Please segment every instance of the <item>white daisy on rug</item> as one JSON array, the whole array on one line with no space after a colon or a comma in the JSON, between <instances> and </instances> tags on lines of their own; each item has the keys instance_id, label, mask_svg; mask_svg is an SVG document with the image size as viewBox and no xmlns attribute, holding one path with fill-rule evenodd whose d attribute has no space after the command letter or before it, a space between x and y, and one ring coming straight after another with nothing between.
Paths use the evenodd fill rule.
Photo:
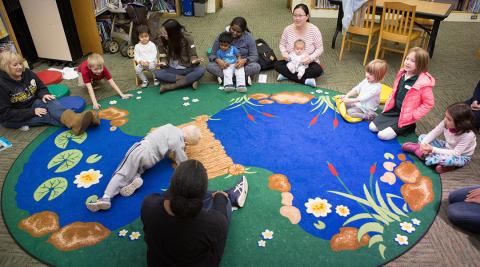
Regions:
<instances>
[{"instance_id":1,"label":"white daisy on rug","mask_svg":"<svg viewBox=\"0 0 480 267\"><path fill-rule=\"evenodd\" d=\"M127 236L125 235L129 232L127 231L129 230L123 229L120 231L119 231L118 235L121 237Z\"/></svg>"},{"instance_id":2,"label":"white daisy on rug","mask_svg":"<svg viewBox=\"0 0 480 267\"><path fill-rule=\"evenodd\" d=\"M182 99L185 101L189 100L190 98L188 96L184 96Z\"/></svg>"},{"instance_id":3,"label":"white daisy on rug","mask_svg":"<svg viewBox=\"0 0 480 267\"><path fill-rule=\"evenodd\" d=\"M339 216L346 217L350 214L350 211L348 207L343 205L337 205L335 209L336 212Z\"/></svg>"},{"instance_id":4,"label":"white daisy on rug","mask_svg":"<svg viewBox=\"0 0 480 267\"><path fill-rule=\"evenodd\" d=\"M402 222L400 223L401 229L401 230L407 232L407 233L411 233L415 231L415 227L413 227L413 225L411 223L407 222Z\"/></svg>"},{"instance_id":5,"label":"white daisy on rug","mask_svg":"<svg viewBox=\"0 0 480 267\"><path fill-rule=\"evenodd\" d=\"M142 98L141 96L137 96L136 99L138 100Z\"/></svg>"},{"instance_id":6,"label":"white daisy on rug","mask_svg":"<svg viewBox=\"0 0 480 267\"><path fill-rule=\"evenodd\" d=\"M262 240L260 240L257 242L259 247L265 247L266 245L266 241Z\"/></svg>"},{"instance_id":7,"label":"white daisy on rug","mask_svg":"<svg viewBox=\"0 0 480 267\"><path fill-rule=\"evenodd\" d=\"M421 222L421 221L415 218L411 219L411 220L414 225L415 225L419 226Z\"/></svg>"},{"instance_id":8,"label":"white daisy on rug","mask_svg":"<svg viewBox=\"0 0 480 267\"><path fill-rule=\"evenodd\" d=\"M270 229L266 229L263 233L262 231L262 235L264 239L269 240L273 239L273 236L274 232L269 230Z\"/></svg>"},{"instance_id":9,"label":"white daisy on rug","mask_svg":"<svg viewBox=\"0 0 480 267\"><path fill-rule=\"evenodd\" d=\"M184 104L183 102L183 106L189 106L191 104L189 102L185 102Z\"/></svg>"},{"instance_id":10,"label":"white daisy on rug","mask_svg":"<svg viewBox=\"0 0 480 267\"><path fill-rule=\"evenodd\" d=\"M133 232L129 235L130 240L136 240L142 235L137 231Z\"/></svg>"},{"instance_id":11,"label":"white daisy on rug","mask_svg":"<svg viewBox=\"0 0 480 267\"><path fill-rule=\"evenodd\" d=\"M78 189L79 188L88 188L93 185L99 183L100 178L103 176L100 172L101 171L97 170L90 169L87 171L83 171L79 174L75 176L74 184L77 184Z\"/></svg>"},{"instance_id":12,"label":"white daisy on rug","mask_svg":"<svg viewBox=\"0 0 480 267\"><path fill-rule=\"evenodd\" d=\"M194 103L199 102L199 99L195 98L191 100L193 101L192 102Z\"/></svg>"},{"instance_id":13,"label":"white daisy on rug","mask_svg":"<svg viewBox=\"0 0 480 267\"><path fill-rule=\"evenodd\" d=\"M327 200L322 199L318 197L314 198L316 199L311 199L309 198L307 203L305 203L306 208L307 208L306 212L312 214L316 217L325 217L330 213L332 212L331 208L332 206L333 205L329 204Z\"/></svg>"},{"instance_id":14,"label":"white daisy on rug","mask_svg":"<svg viewBox=\"0 0 480 267\"><path fill-rule=\"evenodd\" d=\"M144 92L142 91L137 91L137 94L142 94Z\"/></svg>"},{"instance_id":15,"label":"white daisy on rug","mask_svg":"<svg viewBox=\"0 0 480 267\"><path fill-rule=\"evenodd\" d=\"M111 105L113 105L117 104L117 101L116 100L113 100L109 101L110 106Z\"/></svg>"},{"instance_id":16,"label":"white daisy on rug","mask_svg":"<svg viewBox=\"0 0 480 267\"><path fill-rule=\"evenodd\" d=\"M397 234L395 240L399 245L408 245L408 237L406 236L402 236L404 235Z\"/></svg>"}]
</instances>

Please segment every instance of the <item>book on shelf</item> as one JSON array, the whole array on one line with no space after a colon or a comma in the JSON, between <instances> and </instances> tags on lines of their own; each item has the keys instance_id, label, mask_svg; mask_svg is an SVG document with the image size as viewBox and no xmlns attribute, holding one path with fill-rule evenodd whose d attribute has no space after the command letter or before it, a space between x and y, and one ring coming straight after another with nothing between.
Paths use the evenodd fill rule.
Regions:
<instances>
[{"instance_id":1,"label":"book on shelf","mask_svg":"<svg viewBox=\"0 0 480 267\"><path fill-rule=\"evenodd\" d=\"M315 9L338 9L338 7L337 5L333 5L327 0L315 0L315 6L314 4Z\"/></svg>"}]
</instances>

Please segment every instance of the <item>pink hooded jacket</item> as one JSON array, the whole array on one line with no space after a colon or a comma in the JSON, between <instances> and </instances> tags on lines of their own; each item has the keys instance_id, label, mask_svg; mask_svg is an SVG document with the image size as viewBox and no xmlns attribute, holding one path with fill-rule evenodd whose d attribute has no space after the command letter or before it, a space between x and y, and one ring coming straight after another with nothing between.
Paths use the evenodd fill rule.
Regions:
<instances>
[{"instance_id":1,"label":"pink hooded jacket","mask_svg":"<svg viewBox=\"0 0 480 267\"><path fill-rule=\"evenodd\" d=\"M433 87L435 84L435 79L427 72L419 73L419 76L417 80L410 90L406 94L401 108L398 125L401 128L414 123L427 114L432 109L434 104ZM387 101L384 108L384 112L388 111L394 108L395 104L395 97L400 79L406 71L402 68L397 74L393 86L394 91L393 92Z\"/></svg>"}]
</instances>

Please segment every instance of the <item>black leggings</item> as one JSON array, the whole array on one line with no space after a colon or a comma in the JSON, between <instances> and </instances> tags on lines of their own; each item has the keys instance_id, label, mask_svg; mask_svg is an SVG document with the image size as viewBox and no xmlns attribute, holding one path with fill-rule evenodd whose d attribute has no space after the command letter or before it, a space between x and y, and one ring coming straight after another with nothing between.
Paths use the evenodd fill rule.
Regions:
<instances>
[{"instance_id":1,"label":"black leggings","mask_svg":"<svg viewBox=\"0 0 480 267\"><path fill-rule=\"evenodd\" d=\"M298 79L297 74L295 73L291 73L287 67L287 61L283 60L279 60L275 62L274 67L276 71L289 79L298 83L304 84L306 79L311 78L316 78L322 75L323 74L323 70L321 66L317 63L315 62L311 62L305 72L301 79Z\"/></svg>"}]
</instances>

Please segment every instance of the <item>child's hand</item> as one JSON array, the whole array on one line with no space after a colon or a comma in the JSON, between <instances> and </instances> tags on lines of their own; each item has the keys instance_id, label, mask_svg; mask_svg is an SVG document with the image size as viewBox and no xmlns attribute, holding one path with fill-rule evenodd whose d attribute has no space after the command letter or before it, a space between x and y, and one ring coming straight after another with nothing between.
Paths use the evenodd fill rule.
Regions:
<instances>
[{"instance_id":1,"label":"child's hand","mask_svg":"<svg viewBox=\"0 0 480 267\"><path fill-rule=\"evenodd\" d=\"M96 110L100 109L101 105L99 103L95 102L94 104L93 102L93 109Z\"/></svg>"},{"instance_id":2,"label":"child's hand","mask_svg":"<svg viewBox=\"0 0 480 267\"><path fill-rule=\"evenodd\" d=\"M124 94L120 95L122 99L127 99L133 96L132 94Z\"/></svg>"},{"instance_id":3,"label":"child's hand","mask_svg":"<svg viewBox=\"0 0 480 267\"><path fill-rule=\"evenodd\" d=\"M428 154L432 153L433 149L433 147L431 145L427 144L421 144L420 147L421 151L424 155L428 155Z\"/></svg>"},{"instance_id":4,"label":"child's hand","mask_svg":"<svg viewBox=\"0 0 480 267\"><path fill-rule=\"evenodd\" d=\"M147 67L149 65L147 61L140 61L140 63L143 67Z\"/></svg>"}]
</instances>

